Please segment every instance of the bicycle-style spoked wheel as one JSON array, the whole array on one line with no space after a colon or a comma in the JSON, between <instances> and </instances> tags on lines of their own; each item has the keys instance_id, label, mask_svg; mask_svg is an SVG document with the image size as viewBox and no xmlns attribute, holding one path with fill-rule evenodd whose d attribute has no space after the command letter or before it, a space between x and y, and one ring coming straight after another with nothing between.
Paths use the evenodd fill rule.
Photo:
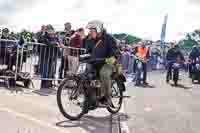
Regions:
<instances>
[{"instance_id":1,"label":"bicycle-style spoked wheel","mask_svg":"<svg viewBox=\"0 0 200 133\"><path fill-rule=\"evenodd\" d=\"M60 112L67 118L71 120L77 120L81 118L84 114L86 109L86 95L85 91L81 88L81 86L78 81L77 78L73 77L68 77L68 78L62 81L58 88L57 95L57 102Z\"/></svg>"},{"instance_id":2,"label":"bicycle-style spoked wheel","mask_svg":"<svg viewBox=\"0 0 200 133\"><path fill-rule=\"evenodd\" d=\"M113 107L111 106L110 106L106 109L111 113L113 114L118 113L121 108L121 107L123 100L123 93L119 87L116 81L113 81L112 86L112 92L111 96L110 96Z\"/></svg>"}]
</instances>

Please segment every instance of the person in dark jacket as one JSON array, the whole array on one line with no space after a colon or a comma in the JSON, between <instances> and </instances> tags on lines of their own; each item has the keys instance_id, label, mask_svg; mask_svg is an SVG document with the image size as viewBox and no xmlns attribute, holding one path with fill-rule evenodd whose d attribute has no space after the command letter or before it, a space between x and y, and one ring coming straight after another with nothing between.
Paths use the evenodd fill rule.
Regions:
<instances>
[{"instance_id":1,"label":"person in dark jacket","mask_svg":"<svg viewBox=\"0 0 200 133\"><path fill-rule=\"evenodd\" d=\"M196 45L194 45L191 52L190 51L189 58L189 63L190 61L189 68L189 76L191 79L192 75L192 68L195 64L197 56L198 57L200 57L200 51L198 46Z\"/></svg>"},{"instance_id":2,"label":"person in dark jacket","mask_svg":"<svg viewBox=\"0 0 200 133\"><path fill-rule=\"evenodd\" d=\"M167 66L167 70L166 81L168 83L172 76L172 67L173 63L175 63L179 57L181 61L185 61L184 57L181 51L180 50L179 46L177 44L173 43L172 46L173 47L169 49L166 55Z\"/></svg>"},{"instance_id":3,"label":"person in dark jacket","mask_svg":"<svg viewBox=\"0 0 200 133\"><path fill-rule=\"evenodd\" d=\"M47 33L46 25L42 25L41 28L41 30L40 31L36 33L35 37L35 41L39 43L42 43L44 40L45 36ZM38 56L38 61L36 65L34 65L34 72L37 76L40 72L40 64L41 66L40 60L41 56L40 55L40 46L38 45L33 47L35 48L34 49L36 53Z\"/></svg>"},{"instance_id":4,"label":"person in dark jacket","mask_svg":"<svg viewBox=\"0 0 200 133\"><path fill-rule=\"evenodd\" d=\"M55 74L58 52L58 46L60 46L60 44L58 38L56 38L54 29L52 25L47 25L47 30L43 37L39 41L39 43L43 43L44 45L45 46L40 46L40 52L39 50L40 60L40 72L43 79L41 83L41 89L45 89L51 87L52 87L52 81L46 79L53 79Z\"/></svg>"},{"instance_id":5,"label":"person in dark jacket","mask_svg":"<svg viewBox=\"0 0 200 133\"><path fill-rule=\"evenodd\" d=\"M3 39L0 42L0 58L3 64L5 64L9 67L6 69L12 70L12 68L16 63L16 53L17 45L18 47L16 40L15 42L15 38L11 37L9 33L10 33L9 29L8 28L4 28L2 31L2 35L0 39Z\"/></svg>"},{"instance_id":6,"label":"person in dark jacket","mask_svg":"<svg viewBox=\"0 0 200 133\"><path fill-rule=\"evenodd\" d=\"M95 62L93 67L99 72L99 74L102 86L102 96L104 96L104 104L111 104L110 99L111 91L111 75L113 72L114 64L116 63L116 59L115 57L116 53L115 49L117 48L116 45L114 38L103 30L103 23L99 21L92 21L88 23L87 28L90 30L89 35L85 41L85 46L87 50L87 52L91 54L91 59L108 59L106 60L107 64L103 61L97 61Z\"/></svg>"},{"instance_id":7,"label":"person in dark jacket","mask_svg":"<svg viewBox=\"0 0 200 133\"><path fill-rule=\"evenodd\" d=\"M4 28L2 31L2 35L0 39L1 39L0 42L0 59L1 65L4 64L2 65L7 65L7 67L5 71L13 71L13 67L14 65L16 69L19 69L19 64L20 64L19 62L17 67L16 64L17 66L17 49L18 45L16 39L11 36L10 37L10 32L8 28ZM11 79L13 78L9 79L9 84L11 87L15 87L16 83L15 79Z\"/></svg>"}]
</instances>

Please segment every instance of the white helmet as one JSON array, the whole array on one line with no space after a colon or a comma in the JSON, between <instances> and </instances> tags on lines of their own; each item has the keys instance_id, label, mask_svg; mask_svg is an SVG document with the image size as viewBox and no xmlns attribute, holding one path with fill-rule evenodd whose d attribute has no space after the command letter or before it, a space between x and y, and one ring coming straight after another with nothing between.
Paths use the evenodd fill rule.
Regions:
<instances>
[{"instance_id":1,"label":"white helmet","mask_svg":"<svg viewBox=\"0 0 200 133\"><path fill-rule=\"evenodd\" d=\"M86 27L88 29L96 29L96 30L98 34L104 31L102 30L104 29L103 26L103 22L102 22L98 20L93 20L95 21L90 21Z\"/></svg>"}]
</instances>

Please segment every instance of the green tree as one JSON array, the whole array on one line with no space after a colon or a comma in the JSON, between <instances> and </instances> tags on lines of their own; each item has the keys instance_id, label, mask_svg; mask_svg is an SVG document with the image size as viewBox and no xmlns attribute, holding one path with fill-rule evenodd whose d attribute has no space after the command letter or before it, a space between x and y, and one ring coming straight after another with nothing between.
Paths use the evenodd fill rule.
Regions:
<instances>
[{"instance_id":1,"label":"green tree","mask_svg":"<svg viewBox=\"0 0 200 133\"><path fill-rule=\"evenodd\" d=\"M117 39L123 41L121 40L126 40L124 41L128 44L133 44L138 42L142 40L141 39L135 36L124 33L119 33L121 34L113 34L113 36Z\"/></svg>"},{"instance_id":2,"label":"green tree","mask_svg":"<svg viewBox=\"0 0 200 133\"><path fill-rule=\"evenodd\" d=\"M200 40L200 30L194 30L193 32L189 33L186 34L185 38L179 41L179 45L180 44L182 48L189 49L191 49L195 44L199 44Z\"/></svg>"}]
</instances>

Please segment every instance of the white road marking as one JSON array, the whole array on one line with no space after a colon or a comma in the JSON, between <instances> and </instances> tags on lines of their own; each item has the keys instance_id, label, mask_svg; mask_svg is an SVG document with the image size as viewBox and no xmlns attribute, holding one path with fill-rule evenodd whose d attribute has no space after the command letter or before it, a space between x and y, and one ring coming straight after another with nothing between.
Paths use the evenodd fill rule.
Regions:
<instances>
[{"instance_id":1,"label":"white road marking","mask_svg":"<svg viewBox=\"0 0 200 133\"><path fill-rule=\"evenodd\" d=\"M120 121L121 129L122 133L130 133L129 130L128 125L126 121ZM126 114L124 105L124 101L121 108L122 109L118 112L125 114Z\"/></svg>"},{"instance_id":2,"label":"white road marking","mask_svg":"<svg viewBox=\"0 0 200 133\"><path fill-rule=\"evenodd\" d=\"M56 112L60 111L59 110L57 106L57 109L51 106L47 106L47 105L36 102L34 100L30 99L27 98L29 97L19 97L17 98L22 98L24 102L30 103L37 106L37 107L40 106L38 107L43 108ZM83 121L84 119L91 122L96 125L101 127L105 127L109 125L106 125L101 122L99 122L95 120L89 119L85 117L83 117Z\"/></svg>"},{"instance_id":3,"label":"white road marking","mask_svg":"<svg viewBox=\"0 0 200 133\"><path fill-rule=\"evenodd\" d=\"M18 117L24 118L24 119L32 121L40 125L41 126L42 126L56 130L60 133L69 133L71 132L64 131L57 127L41 120L34 118L31 116L21 113L15 111L8 108L2 107L0 109L1 111L5 111L14 115Z\"/></svg>"},{"instance_id":4,"label":"white road marking","mask_svg":"<svg viewBox=\"0 0 200 133\"><path fill-rule=\"evenodd\" d=\"M129 130L128 125L126 121L120 121L121 129L122 133L130 133ZM119 112L123 114L126 114L125 108L124 103L125 105L125 101L124 100L126 99L123 99L123 101L121 109ZM126 82L125 83L126 89L131 82L132 84L132 79L131 81L130 79ZM134 96L133 98L135 98Z\"/></svg>"}]
</instances>

